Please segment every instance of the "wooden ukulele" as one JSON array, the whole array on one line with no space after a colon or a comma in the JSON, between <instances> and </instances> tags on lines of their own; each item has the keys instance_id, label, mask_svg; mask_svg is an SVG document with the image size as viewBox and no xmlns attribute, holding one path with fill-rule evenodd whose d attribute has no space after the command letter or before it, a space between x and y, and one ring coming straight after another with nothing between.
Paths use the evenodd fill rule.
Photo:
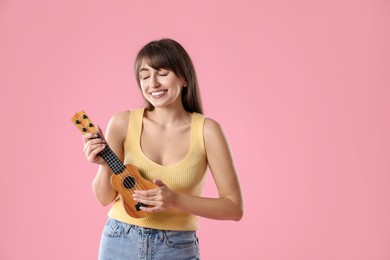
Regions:
<instances>
[{"instance_id":1,"label":"wooden ukulele","mask_svg":"<svg viewBox=\"0 0 390 260\"><path fill-rule=\"evenodd\" d=\"M154 183L143 178L136 167L130 164L124 165L110 148L107 144L103 151L98 154L106 161L113 172L111 179L111 184L118 192L122 199L124 208L129 216L136 218L141 218L151 214L141 210L140 207L145 207L145 204L134 201L132 196L134 189L143 190L152 189L158 187ZM80 111L74 115L71 120L82 133L89 133L98 134L94 125L84 111Z\"/></svg>"}]
</instances>

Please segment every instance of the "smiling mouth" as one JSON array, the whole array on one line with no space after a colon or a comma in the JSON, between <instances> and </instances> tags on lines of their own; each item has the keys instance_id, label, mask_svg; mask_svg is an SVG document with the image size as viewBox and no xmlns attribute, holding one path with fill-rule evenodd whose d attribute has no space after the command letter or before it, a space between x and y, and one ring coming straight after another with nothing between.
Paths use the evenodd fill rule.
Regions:
<instances>
[{"instance_id":1,"label":"smiling mouth","mask_svg":"<svg viewBox=\"0 0 390 260\"><path fill-rule=\"evenodd\" d=\"M160 97L164 95L166 95L164 94L168 91L166 90L162 90L160 91L156 91L149 93L153 96L151 97Z\"/></svg>"}]
</instances>

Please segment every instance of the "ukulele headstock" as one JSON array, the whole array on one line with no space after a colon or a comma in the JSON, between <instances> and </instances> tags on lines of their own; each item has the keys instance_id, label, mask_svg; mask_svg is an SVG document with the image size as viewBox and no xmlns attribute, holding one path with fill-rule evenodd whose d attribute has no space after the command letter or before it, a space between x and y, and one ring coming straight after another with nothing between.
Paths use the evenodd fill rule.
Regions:
<instances>
[{"instance_id":1,"label":"ukulele headstock","mask_svg":"<svg viewBox=\"0 0 390 260\"><path fill-rule=\"evenodd\" d=\"M94 125L84 111L81 111L77 113L71 118L71 120L79 130L83 133L91 133L96 134L97 132L97 130Z\"/></svg>"}]
</instances>

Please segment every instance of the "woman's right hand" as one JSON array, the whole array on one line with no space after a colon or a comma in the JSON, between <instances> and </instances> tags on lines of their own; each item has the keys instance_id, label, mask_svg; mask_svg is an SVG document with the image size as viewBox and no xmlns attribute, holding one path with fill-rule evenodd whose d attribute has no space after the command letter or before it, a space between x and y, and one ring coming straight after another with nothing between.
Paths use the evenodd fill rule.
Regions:
<instances>
[{"instance_id":1,"label":"woman's right hand","mask_svg":"<svg viewBox=\"0 0 390 260\"><path fill-rule=\"evenodd\" d=\"M106 161L99 155L98 154L102 151L103 151L106 145L106 140L105 142L104 136L100 128L97 125L97 130L98 134L87 133L83 135L82 140L83 138L84 146L83 151L89 162L97 164L102 165L106 164Z\"/></svg>"}]
</instances>

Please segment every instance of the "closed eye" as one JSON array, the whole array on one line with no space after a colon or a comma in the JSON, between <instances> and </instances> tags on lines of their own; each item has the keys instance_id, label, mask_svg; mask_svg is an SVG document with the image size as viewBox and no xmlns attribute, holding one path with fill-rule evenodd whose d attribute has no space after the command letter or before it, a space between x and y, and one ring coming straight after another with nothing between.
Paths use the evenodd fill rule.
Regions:
<instances>
[{"instance_id":1,"label":"closed eye","mask_svg":"<svg viewBox=\"0 0 390 260\"><path fill-rule=\"evenodd\" d=\"M159 72L159 76L167 76L168 75L170 71L166 69L159 69L158 74Z\"/></svg>"}]
</instances>

